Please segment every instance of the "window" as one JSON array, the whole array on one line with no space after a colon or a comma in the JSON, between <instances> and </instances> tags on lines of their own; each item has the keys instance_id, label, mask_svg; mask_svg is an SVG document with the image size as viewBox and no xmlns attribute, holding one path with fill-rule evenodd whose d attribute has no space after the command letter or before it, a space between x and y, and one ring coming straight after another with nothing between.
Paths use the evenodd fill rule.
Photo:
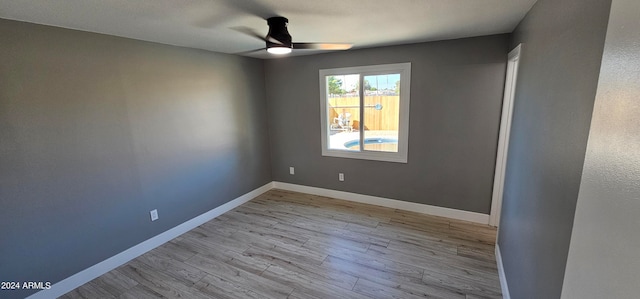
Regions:
<instances>
[{"instance_id":1,"label":"window","mask_svg":"<svg viewBox=\"0 0 640 299\"><path fill-rule=\"evenodd\" d=\"M322 155L337 157L376 160L407 163L408 142L410 73L411 63L394 64L328 69L320 70Z\"/></svg>"}]
</instances>

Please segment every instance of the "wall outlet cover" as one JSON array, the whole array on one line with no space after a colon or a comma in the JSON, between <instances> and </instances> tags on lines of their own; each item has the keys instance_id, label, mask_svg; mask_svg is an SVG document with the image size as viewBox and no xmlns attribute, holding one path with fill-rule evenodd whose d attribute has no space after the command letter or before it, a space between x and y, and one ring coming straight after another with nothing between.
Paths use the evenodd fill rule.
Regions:
<instances>
[{"instance_id":1,"label":"wall outlet cover","mask_svg":"<svg viewBox=\"0 0 640 299\"><path fill-rule=\"evenodd\" d=\"M157 209L153 209L155 210L150 211L151 221L154 221L158 219L159 218L158 215Z\"/></svg>"}]
</instances>

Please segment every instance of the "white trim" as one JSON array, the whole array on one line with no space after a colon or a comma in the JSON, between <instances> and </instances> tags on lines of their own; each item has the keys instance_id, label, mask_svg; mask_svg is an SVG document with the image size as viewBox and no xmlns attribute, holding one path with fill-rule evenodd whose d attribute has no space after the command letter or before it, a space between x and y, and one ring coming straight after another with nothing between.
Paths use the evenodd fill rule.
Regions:
<instances>
[{"instance_id":1,"label":"white trim","mask_svg":"<svg viewBox=\"0 0 640 299\"><path fill-rule=\"evenodd\" d=\"M473 222L487 224L489 220L489 215L441 207L427 205L354 193L293 184L274 181L266 184L218 207L193 218L181 224L136 245L105 260L52 285L50 289L40 291L28 297L28 299L55 298L63 295L149 251L201 225L255 198L261 194L275 188L280 189L330 197L345 200L382 206L396 209L412 211L432 215Z\"/></svg>"},{"instance_id":2,"label":"white trim","mask_svg":"<svg viewBox=\"0 0 640 299\"><path fill-rule=\"evenodd\" d=\"M273 183L271 182L220 206L202 214L136 245L99 263L73 275L59 282L52 285L50 289L40 291L28 297L28 299L49 298L57 298L88 282L161 245L205 223L243 204L265 192L270 191L273 187Z\"/></svg>"},{"instance_id":3,"label":"white trim","mask_svg":"<svg viewBox=\"0 0 640 299\"><path fill-rule=\"evenodd\" d=\"M503 299L510 299L510 295L508 286L505 273L504 270L503 263L501 255L501 252L498 244L496 244L495 247L495 251L496 259L498 270L501 287Z\"/></svg>"},{"instance_id":4,"label":"white trim","mask_svg":"<svg viewBox=\"0 0 640 299\"><path fill-rule=\"evenodd\" d=\"M520 44L508 54L508 61L504 92L498 143L492 200L489 222L490 226L498 226L501 212L508 150L509 144L511 125L512 120L519 61L522 44Z\"/></svg>"},{"instance_id":5,"label":"white trim","mask_svg":"<svg viewBox=\"0 0 640 299\"><path fill-rule=\"evenodd\" d=\"M386 198L334 190L293 184L273 181L274 188L304 193L335 198L344 200L375 205L391 208L416 212L431 215L444 217L484 224L488 224L489 219L489 215L485 214L454 209L428 205Z\"/></svg>"},{"instance_id":6,"label":"white trim","mask_svg":"<svg viewBox=\"0 0 640 299\"><path fill-rule=\"evenodd\" d=\"M408 146L409 130L410 100L411 62L404 63L364 66L328 69L319 69L320 99L321 141L322 149L322 156L371 160L402 163L407 163L408 157ZM328 139L330 122L327 118L329 114L329 110L326 77L334 75L343 75L356 74L360 75L360 91L361 105L364 94L362 90L364 85L362 82L364 76L370 75L399 73L401 77L400 82L399 118L398 141L398 152L358 151L352 151L327 148L329 143ZM361 143L363 138L360 134ZM361 113L362 118L362 109L360 109Z\"/></svg>"}]
</instances>

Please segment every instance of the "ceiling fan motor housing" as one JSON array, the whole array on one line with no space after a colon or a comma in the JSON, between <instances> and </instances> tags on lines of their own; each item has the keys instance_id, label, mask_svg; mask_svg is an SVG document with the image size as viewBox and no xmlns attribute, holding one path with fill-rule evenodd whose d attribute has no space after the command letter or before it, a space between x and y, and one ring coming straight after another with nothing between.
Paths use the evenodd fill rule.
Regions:
<instances>
[{"instance_id":1,"label":"ceiling fan motor housing","mask_svg":"<svg viewBox=\"0 0 640 299\"><path fill-rule=\"evenodd\" d=\"M266 37L266 48L279 47L284 47L293 48L292 38L287 29L288 19L283 17L272 17L266 20L269 26L269 31ZM272 39L281 42L279 43L273 42Z\"/></svg>"}]
</instances>

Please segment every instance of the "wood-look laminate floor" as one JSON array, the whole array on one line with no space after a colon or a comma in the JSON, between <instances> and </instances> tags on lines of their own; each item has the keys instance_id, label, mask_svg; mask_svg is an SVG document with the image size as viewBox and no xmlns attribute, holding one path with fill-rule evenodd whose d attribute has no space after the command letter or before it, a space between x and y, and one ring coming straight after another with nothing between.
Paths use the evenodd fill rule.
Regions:
<instances>
[{"instance_id":1,"label":"wood-look laminate floor","mask_svg":"<svg viewBox=\"0 0 640 299\"><path fill-rule=\"evenodd\" d=\"M243 205L210 221L66 294L63 298L350 298L502 298L494 253L495 229L483 225L323 197L279 190L272 190Z\"/></svg>"}]
</instances>

